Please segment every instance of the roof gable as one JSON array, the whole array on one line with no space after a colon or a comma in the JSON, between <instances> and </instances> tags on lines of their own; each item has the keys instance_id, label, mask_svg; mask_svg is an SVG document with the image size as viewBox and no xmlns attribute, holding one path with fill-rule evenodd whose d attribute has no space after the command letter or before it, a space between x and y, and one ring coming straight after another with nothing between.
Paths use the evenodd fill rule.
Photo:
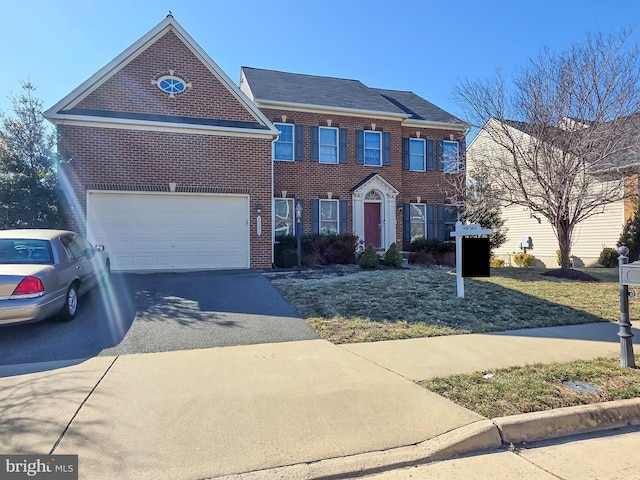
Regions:
<instances>
[{"instance_id":1,"label":"roof gable","mask_svg":"<svg viewBox=\"0 0 640 480\"><path fill-rule=\"evenodd\" d=\"M180 131L209 134L254 134L274 137L277 133L276 129L262 113L184 30L170 14L150 31L45 113L46 117L54 123L62 122L104 127ZM189 87L183 92L172 97L158 89L157 80L164 75L176 75L184 79Z\"/></svg>"}]
</instances>

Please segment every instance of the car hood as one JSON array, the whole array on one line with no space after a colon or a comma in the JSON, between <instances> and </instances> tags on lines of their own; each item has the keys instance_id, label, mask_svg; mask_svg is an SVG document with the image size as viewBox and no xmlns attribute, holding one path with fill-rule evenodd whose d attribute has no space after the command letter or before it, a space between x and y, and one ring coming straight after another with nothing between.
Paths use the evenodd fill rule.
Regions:
<instances>
[{"instance_id":1,"label":"car hood","mask_svg":"<svg viewBox=\"0 0 640 480\"><path fill-rule=\"evenodd\" d=\"M7 296L12 294L18 284L25 276L32 275L42 278L54 269L52 265L30 264L0 264L0 296Z\"/></svg>"}]
</instances>

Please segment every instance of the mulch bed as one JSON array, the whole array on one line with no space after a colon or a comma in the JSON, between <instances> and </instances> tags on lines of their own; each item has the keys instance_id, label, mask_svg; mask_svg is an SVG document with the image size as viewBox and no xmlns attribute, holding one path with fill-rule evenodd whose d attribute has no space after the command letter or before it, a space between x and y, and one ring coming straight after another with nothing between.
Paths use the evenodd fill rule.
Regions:
<instances>
[{"instance_id":1,"label":"mulch bed","mask_svg":"<svg viewBox=\"0 0 640 480\"><path fill-rule=\"evenodd\" d=\"M540 275L546 276L550 276L564 279L581 281L590 282L599 282L599 279L587 273L578 270L570 269L553 269L545 272Z\"/></svg>"}]
</instances>

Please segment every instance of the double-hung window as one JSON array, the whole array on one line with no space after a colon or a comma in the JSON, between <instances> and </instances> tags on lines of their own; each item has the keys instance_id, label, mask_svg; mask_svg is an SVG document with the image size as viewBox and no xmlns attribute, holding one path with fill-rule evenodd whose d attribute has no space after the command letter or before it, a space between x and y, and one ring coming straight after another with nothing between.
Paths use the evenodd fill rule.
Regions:
<instances>
[{"instance_id":1,"label":"double-hung window","mask_svg":"<svg viewBox=\"0 0 640 480\"><path fill-rule=\"evenodd\" d=\"M319 233L325 235L337 235L339 232L339 200L319 200Z\"/></svg>"},{"instance_id":2,"label":"double-hung window","mask_svg":"<svg viewBox=\"0 0 640 480\"><path fill-rule=\"evenodd\" d=\"M276 239L283 236L295 234L294 210L294 199L275 198L274 201L274 205L275 223L274 221L275 235Z\"/></svg>"},{"instance_id":3,"label":"double-hung window","mask_svg":"<svg viewBox=\"0 0 640 480\"><path fill-rule=\"evenodd\" d=\"M294 124L274 123L279 132L279 136L273 143L273 156L274 160L293 161L294 159Z\"/></svg>"},{"instance_id":4,"label":"double-hung window","mask_svg":"<svg viewBox=\"0 0 640 480\"><path fill-rule=\"evenodd\" d=\"M371 131L364 131L364 164L370 166L382 166L382 136L381 132Z\"/></svg>"},{"instance_id":5,"label":"double-hung window","mask_svg":"<svg viewBox=\"0 0 640 480\"><path fill-rule=\"evenodd\" d=\"M410 204L410 237L411 241L412 241L418 238L426 238L427 236L426 221L427 217L426 212L426 204Z\"/></svg>"},{"instance_id":6,"label":"double-hung window","mask_svg":"<svg viewBox=\"0 0 640 480\"><path fill-rule=\"evenodd\" d=\"M338 164L338 145L339 137L337 128L325 127L319 127L319 163Z\"/></svg>"},{"instance_id":7,"label":"double-hung window","mask_svg":"<svg viewBox=\"0 0 640 480\"><path fill-rule=\"evenodd\" d=\"M458 142L454 141L443 141L443 158L442 171L446 173L454 173L458 172L459 168L459 146Z\"/></svg>"},{"instance_id":8,"label":"double-hung window","mask_svg":"<svg viewBox=\"0 0 640 480\"><path fill-rule=\"evenodd\" d=\"M440 220L444 230L443 234L445 241L450 241L455 239L449 235L451 232L455 231L455 224L459 217L459 206L445 205L442 210L443 214L443 218Z\"/></svg>"},{"instance_id":9,"label":"double-hung window","mask_svg":"<svg viewBox=\"0 0 640 480\"><path fill-rule=\"evenodd\" d=\"M411 138L409 141L409 160L410 164L409 169L412 171L426 171L426 158L425 154L426 152L424 139L415 139Z\"/></svg>"}]
</instances>

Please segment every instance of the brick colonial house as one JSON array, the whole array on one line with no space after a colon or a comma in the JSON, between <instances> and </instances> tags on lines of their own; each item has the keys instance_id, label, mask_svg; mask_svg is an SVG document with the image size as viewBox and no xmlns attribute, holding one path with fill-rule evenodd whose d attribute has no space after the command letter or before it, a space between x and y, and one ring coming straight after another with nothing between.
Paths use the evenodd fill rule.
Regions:
<instances>
[{"instance_id":1,"label":"brick colonial house","mask_svg":"<svg viewBox=\"0 0 640 480\"><path fill-rule=\"evenodd\" d=\"M72 226L93 241L104 243L111 254L113 270L130 271L206 268L270 268L273 260L273 246L278 234L295 233L295 204L303 206L303 233L353 233L382 250L420 235L444 239L455 218L455 209L445 206L446 176L456 174L465 146L466 124L413 93L369 88L359 81L294 74L243 67L239 88L196 43L171 15L44 114L57 128L59 153L65 162L60 173L69 198L69 215Z\"/></svg>"}]
</instances>

